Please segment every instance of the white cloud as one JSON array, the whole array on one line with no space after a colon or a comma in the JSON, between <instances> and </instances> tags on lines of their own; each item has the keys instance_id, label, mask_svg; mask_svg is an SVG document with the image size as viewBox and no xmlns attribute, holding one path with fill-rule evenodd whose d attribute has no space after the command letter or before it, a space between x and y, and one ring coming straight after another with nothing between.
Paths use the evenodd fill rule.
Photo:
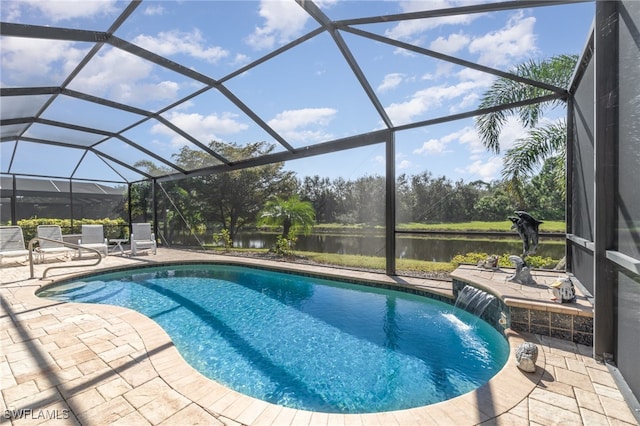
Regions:
<instances>
[{"instance_id":1,"label":"white cloud","mask_svg":"<svg viewBox=\"0 0 640 426\"><path fill-rule=\"evenodd\" d=\"M470 92L480 87L479 83L470 80L451 85L442 85L434 86L415 92L410 99L404 102L394 103L385 108L386 111L395 125L405 124L424 114L429 110L438 107L442 105L443 101L448 101L463 96L468 96Z\"/></svg>"},{"instance_id":2,"label":"white cloud","mask_svg":"<svg viewBox=\"0 0 640 426\"><path fill-rule=\"evenodd\" d=\"M22 15L21 3L13 2L3 2L2 7L2 20L8 22L19 22Z\"/></svg>"},{"instance_id":3,"label":"white cloud","mask_svg":"<svg viewBox=\"0 0 640 426\"><path fill-rule=\"evenodd\" d=\"M326 127L337 114L337 110L330 108L306 108L297 110L287 110L280 113L274 118L268 122L270 126L288 140L308 143L318 141L329 139L332 135L321 128Z\"/></svg>"},{"instance_id":4,"label":"white cloud","mask_svg":"<svg viewBox=\"0 0 640 426\"><path fill-rule=\"evenodd\" d=\"M77 18L88 18L100 15L117 13L116 0L86 1L88 0L51 0L47 1L41 0L22 0L22 4L38 10L54 22L76 19Z\"/></svg>"},{"instance_id":5,"label":"white cloud","mask_svg":"<svg viewBox=\"0 0 640 426\"><path fill-rule=\"evenodd\" d=\"M461 102L457 104L450 108L450 113L456 113L461 110L465 110L472 106L476 104L478 99L480 97L478 93L473 92L463 98Z\"/></svg>"},{"instance_id":6,"label":"white cloud","mask_svg":"<svg viewBox=\"0 0 640 426\"><path fill-rule=\"evenodd\" d=\"M250 62L250 57L244 54L240 53L236 54L231 64L231 65L238 66L242 66Z\"/></svg>"},{"instance_id":7,"label":"white cloud","mask_svg":"<svg viewBox=\"0 0 640 426\"><path fill-rule=\"evenodd\" d=\"M536 37L534 33L535 17L524 17L524 12L519 12L510 18L506 25L501 29L473 39L469 45L469 52L479 54L478 62L485 65L494 66L504 66L531 56L537 52L536 41Z\"/></svg>"},{"instance_id":8,"label":"white cloud","mask_svg":"<svg viewBox=\"0 0 640 426\"><path fill-rule=\"evenodd\" d=\"M138 57L114 48L103 49L80 73L70 84L70 88L119 101L125 103L141 104L147 101L162 100L175 100L180 86L175 82L165 80L161 81L152 80L146 81L152 73L152 64Z\"/></svg>"},{"instance_id":9,"label":"white cloud","mask_svg":"<svg viewBox=\"0 0 640 426\"><path fill-rule=\"evenodd\" d=\"M411 168L413 165L411 161L407 160L403 160L398 162L396 167L397 167L398 170L405 170Z\"/></svg>"},{"instance_id":10,"label":"white cloud","mask_svg":"<svg viewBox=\"0 0 640 426\"><path fill-rule=\"evenodd\" d=\"M214 113L205 116L198 113L171 112L166 118L172 123L194 137L202 143L207 144L213 140L219 140L221 135L235 134L247 129L249 125L239 122L237 114L228 113L224 113L220 115ZM179 146L187 142L183 138L162 124L158 123L152 127L152 133L159 134L164 134L171 137L172 144Z\"/></svg>"},{"instance_id":11,"label":"white cloud","mask_svg":"<svg viewBox=\"0 0 640 426\"><path fill-rule=\"evenodd\" d=\"M433 80L435 78L433 74L429 73L425 73L420 77L422 81L423 80Z\"/></svg>"},{"instance_id":12,"label":"white cloud","mask_svg":"<svg viewBox=\"0 0 640 426\"><path fill-rule=\"evenodd\" d=\"M388 37L400 40L411 40L422 35L425 31L445 25L458 24L468 24L477 18L481 14L472 14L468 15L458 15L434 18L430 18L410 20L400 22L384 33ZM432 0L428 1L414 0L403 1L398 2L403 12L413 12L440 9L444 9L464 4L464 2L452 0Z\"/></svg>"},{"instance_id":13,"label":"white cloud","mask_svg":"<svg viewBox=\"0 0 640 426\"><path fill-rule=\"evenodd\" d=\"M16 84L32 83L35 76L40 85L43 82L60 84L69 72L73 70L87 53L88 49L79 49L76 43L67 41L49 40L12 37L5 37L2 42L1 58L3 71L3 83L10 82Z\"/></svg>"},{"instance_id":14,"label":"white cloud","mask_svg":"<svg viewBox=\"0 0 640 426\"><path fill-rule=\"evenodd\" d=\"M229 52L221 47L215 46L206 47L204 38L199 30L194 29L191 33L176 31L161 32L155 37L147 35L140 35L135 38L133 42L142 47L155 53L166 56L174 55L179 53L186 54L195 58L204 60L210 63L215 63L221 59L229 56Z\"/></svg>"},{"instance_id":15,"label":"white cloud","mask_svg":"<svg viewBox=\"0 0 640 426\"><path fill-rule=\"evenodd\" d=\"M402 83L404 76L402 73L392 73L384 76L383 82L375 89L379 92L384 92L392 89L396 87Z\"/></svg>"},{"instance_id":16,"label":"white cloud","mask_svg":"<svg viewBox=\"0 0 640 426\"><path fill-rule=\"evenodd\" d=\"M424 144L419 148L414 150L413 153L421 155L440 154L444 152L447 144L442 140L435 139L431 139L423 143Z\"/></svg>"},{"instance_id":17,"label":"white cloud","mask_svg":"<svg viewBox=\"0 0 640 426\"><path fill-rule=\"evenodd\" d=\"M458 52L469 44L470 37L462 33L454 33L450 34L448 38L438 37L436 40L432 41L429 47L432 50L447 54L452 54Z\"/></svg>"},{"instance_id":18,"label":"white cloud","mask_svg":"<svg viewBox=\"0 0 640 426\"><path fill-rule=\"evenodd\" d=\"M480 136L475 128L467 126L460 132L464 132L459 139L459 142L464 145L466 145L470 153L474 154L478 154L485 153L487 150L482 143ZM511 135L512 126L508 123L512 120L508 120L507 125L503 130L503 132L499 139L502 140L511 136L505 136L507 135Z\"/></svg>"},{"instance_id":19,"label":"white cloud","mask_svg":"<svg viewBox=\"0 0 640 426\"><path fill-rule=\"evenodd\" d=\"M509 116L503 126L499 138L499 142L501 147L501 151L504 152L512 147L517 140L525 137L528 131L522 125L519 120L516 116Z\"/></svg>"},{"instance_id":20,"label":"white cloud","mask_svg":"<svg viewBox=\"0 0 640 426\"><path fill-rule=\"evenodd\" d=\"M474 128L467 126L459 130L448 134L438 139L431 139L423 143L421 147L413 151L414 154L425 155L430 155L441 154L447 152L452 152L452 150L448 150L447 148L450 143L456 141L462 144L468 144L473 142L474 140L479 139Z\"/></svg>"},{"instance_id":21,"label":"white cloud","mask_svg":"<svg viewBox=\"0 0 640 426\"><path fill-rule=\"evenodd\" d=\"M413 163L410 160L400 159L405 156L401 153L396 156L396 170L404 170L409 169L413 167ZM386 165L386 159L384 155L378 155L374 157L373 162L378 165Z\"/></svg>"},{"instance_id":22,"label":"white cloud","mask_svg":"<svg viewBox=\"0 0 640 426\"><path fill-rule=\"evenodd\" d=\"M488 88L492 84L496 77L494 75L480 71L469 68L464 68L455 74L459 80L463 81L470 80L475 81L478 87L484 87Z\"/></svg>"},{"instance_id":23,"label":"white cloud","mask_svg":"<svg viewBox=\"0 0 640 426\"><path fill-rule=\"evenodd\" d=\"M484 181L491 181L499 178L499 173L502 168L502 158L494 156L485 161L477 160L463 168L457 168L455 171L469 175L471 179L480 179Z\"/></svg>"},{"instance_id":24,"label":"white cloud","mask_svg":"<svg viewBox=\"0 0 640 426\"><path fill-rule=\"evenodd\" d=\"M154 16L163 15L165 11L164 7L160 4L149 4L143 11L144 15L150 16Z\"/></svg>"},{"instance_id":25,"label":"white cloud","mask_svg":"<svg viewBox=\"0 0 640 426\"><path fill-rule=\"evenodd\" d=\"M256 27L253 33L246 38L246 43L257 50L268 49L272 48L277 44L283 44L292 40L301 34L305 24L310 17L298 4L292 1L281 1L261 0L259 11L260 16L266 21L262 27Z\"/></svg>"}]
</instances>

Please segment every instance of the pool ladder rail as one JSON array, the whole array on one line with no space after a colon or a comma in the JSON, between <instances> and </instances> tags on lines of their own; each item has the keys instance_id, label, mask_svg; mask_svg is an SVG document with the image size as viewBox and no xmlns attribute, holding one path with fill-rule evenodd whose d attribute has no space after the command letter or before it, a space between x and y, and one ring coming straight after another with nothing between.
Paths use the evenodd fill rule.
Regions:
<instances>
[{"instance_id":1,"label":"pool ladder rail","mask_svg":"<svg viewBox=\"0 0 640 426\"><path fill-rule=\"evenodd\" d=\"M28 245L30 272L30 277L31 279L35 278L34 269L34 261L33 257L34 247L33 248L35 242L43 241L47 241L59 244L65 247L78 250L84 250L96 253L98 255L96 263L90 264L85 263L74 265L52 266L45 269L41 279L44 279L49 271L53 269L57 269L92 266L98 265L102 260L102 253L94 248L84 247L76 244L44 237L35 237L30 240Z\"/></svg>"}]
</instances>

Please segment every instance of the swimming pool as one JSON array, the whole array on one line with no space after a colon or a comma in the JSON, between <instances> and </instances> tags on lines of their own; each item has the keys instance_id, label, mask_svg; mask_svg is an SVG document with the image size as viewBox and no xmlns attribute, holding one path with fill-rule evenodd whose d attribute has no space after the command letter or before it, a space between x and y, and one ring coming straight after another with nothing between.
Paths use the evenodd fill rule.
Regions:
<instances>
[{"instance_id":1,"label":"swimming pool","mask_svg":"<svg viewBox=\"0 0 640 426\"><path fill-rule=\"evenodd\" d=\"M140 311L165 329L186 361L207 377L245 394L280 405L314 411L349 413L379 412L421 406L443 401L476 389L497 373L508 359L509 350L507 342L493 327L467 312L455 310L452 306L429 298L391 290L259 269L226 265L176 265L116 272L46 287L37 295L57 300L118 305Z\"/></svg>"}]
</instances>

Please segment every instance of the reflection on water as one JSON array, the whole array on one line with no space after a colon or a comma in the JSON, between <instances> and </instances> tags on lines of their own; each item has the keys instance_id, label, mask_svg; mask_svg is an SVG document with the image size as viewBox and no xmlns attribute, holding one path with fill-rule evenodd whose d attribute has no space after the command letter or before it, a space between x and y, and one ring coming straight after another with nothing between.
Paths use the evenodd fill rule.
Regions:
<instances>
[{"instance_id":1,"label":"reflection on water","mask_svg":"<svg viewBox=\"0 0 640 426\"><path fill-rule=\"evenodd\" d=\"M517 254L522 252L522 244L518 239L492 238L479 238L458 239L438 237L399 236L397 240L397 257L401 258L437 261L450 261L455 255L473 252L482 252L501 255L506 253ZM303 251L374 256L385 256L385 241L383 235L364 235L360 236L346 235L313 234L308 236L300 235L296 244L296 250ZM274 244L278 235L274 233L265 233L253 232L240 234L234 241L234 246L240 248L268 248ZM543 237L538 248L537 255L558 260L564 256L565 246L557 240L547 240Z\"/></svg>"}]
</instances>

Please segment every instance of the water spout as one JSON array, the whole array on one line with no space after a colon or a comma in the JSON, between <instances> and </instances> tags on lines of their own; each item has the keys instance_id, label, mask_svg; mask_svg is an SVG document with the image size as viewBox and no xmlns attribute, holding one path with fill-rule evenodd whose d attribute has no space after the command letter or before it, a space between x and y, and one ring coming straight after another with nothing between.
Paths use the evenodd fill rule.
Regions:
<instances>
[{"instance_id":1,"label":"water spout","mask_svg":"<svg viewBox=\"0 0 640 426\"><path fill-rule=\"evenodd\" d=\"M495 298L495 296L467 284L458 294L456 301L454 306L480 317Z\"/></svg>"}]
</instances>

